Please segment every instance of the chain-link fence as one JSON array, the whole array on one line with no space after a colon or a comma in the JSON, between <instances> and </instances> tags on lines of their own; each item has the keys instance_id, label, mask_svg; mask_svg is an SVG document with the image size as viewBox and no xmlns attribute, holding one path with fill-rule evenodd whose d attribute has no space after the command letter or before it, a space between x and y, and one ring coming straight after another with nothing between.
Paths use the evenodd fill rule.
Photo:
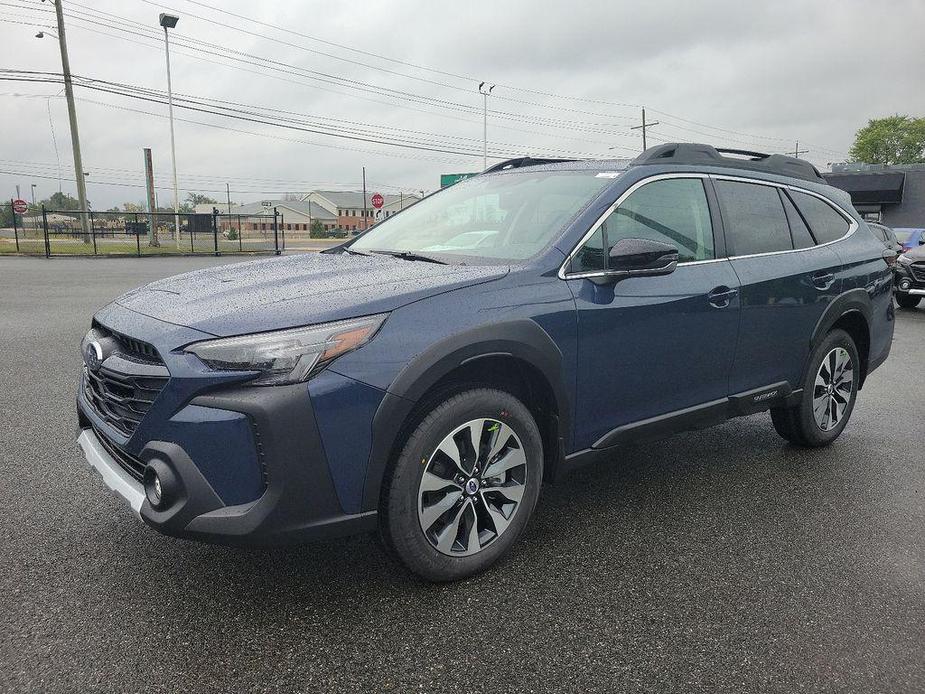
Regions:
<instances>
[{"instance_id":1,"label":"chain-link fence","mask_svg":"<svg viewBox=\"0 0 925 694\"><path fill-rule=\"evenodd\" d=\"M221 214L217 210L211 214L126 212L106 212L40 209L20 215L12 212L12 201L3 212L4 224L0 232L0 254L7 253L52 256L87 255L108 256L149 256L211 254L281 253L285 248L285 233L281 216L274 207L272 214L256 215Z\"/></svg>"}]
</instances>

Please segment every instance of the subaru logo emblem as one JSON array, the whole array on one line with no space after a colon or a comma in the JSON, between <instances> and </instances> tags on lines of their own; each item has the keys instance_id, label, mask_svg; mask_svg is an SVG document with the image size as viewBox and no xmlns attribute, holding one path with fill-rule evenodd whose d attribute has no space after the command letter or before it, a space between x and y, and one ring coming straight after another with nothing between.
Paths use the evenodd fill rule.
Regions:
<instances>
[{"instance_id":1,"label":"subaru logo emblem","mask_svg":"<svg viewBox=\"0 0 925 694\"><path fill-rule=\"evenodd\" d=\"M93 341L88 343L85 350L84 359L88 368L93 371L97 371L101 366L103 359L103 352L101 344L97 341Z\"/></svg>"}]
</instances>

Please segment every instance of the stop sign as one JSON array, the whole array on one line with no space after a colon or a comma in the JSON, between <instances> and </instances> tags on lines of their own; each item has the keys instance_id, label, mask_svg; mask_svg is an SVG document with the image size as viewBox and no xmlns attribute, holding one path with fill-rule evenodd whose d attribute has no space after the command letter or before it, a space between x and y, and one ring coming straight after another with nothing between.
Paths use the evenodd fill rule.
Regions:
<instances>
[{"instance_id":1,"label":"stop sign","mask_svg":"<svg viewBox=\"0 0 925 694\"><path fill-rule=\"evenodd\" d=\"M23 214L28 211L28 206L25 200L17 199L12 202L12 206L13 210L16 214Z\"/></svg>"},{"instance_id":2,"label":"stop sign","mask_svg":"<svg viewBox=\"0 0 925 694\"><path fill-rule=\"evenodd\" d=\"M375 209L382 209L384 202L384 197L379 193L374 193L371 199L372 204Z\"/></svg>"}]
</instances>

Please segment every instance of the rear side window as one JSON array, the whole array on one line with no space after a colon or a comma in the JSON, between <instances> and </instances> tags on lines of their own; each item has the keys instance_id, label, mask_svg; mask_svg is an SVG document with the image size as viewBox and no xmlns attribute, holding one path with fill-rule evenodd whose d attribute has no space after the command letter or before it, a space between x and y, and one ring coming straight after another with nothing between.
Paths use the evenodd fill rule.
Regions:
<instances>
[{"instance_id":1,"label":"rear side window","mask_svg":"<svg viewBox=\"0 0 925 694\"><path fill-rule=\"evenodd\" d=\"M764 185L718 180L716 187L723 215L727 241L731 247L731 255L747 255L788 250L793 248L788 222L777 188Z\"/></svg>"},{"instance_id":2,"label":"rear side window","mask_svg":"<svg viewBox=\"0 0 925 694\"><path fill-rule=\"evenodd\" d=\"M782 191L781 194L786 214L790 227L794 247L799 249L812 247L816 244L809 230L801 216L789 198L787 194Z\"/></svg>"},{"instance_id":3,"label":"rear side window","mask_svg":"<svg viewBox=\"0 0 925 694\"><path fill-rule=\"evenodd\" d=\"M793 200L812 231L818 243L827 243L841 238L847 233L850 226L847 220L830 205L817 197L796 191L792 191Z\"/></svg>"}]
</instances>

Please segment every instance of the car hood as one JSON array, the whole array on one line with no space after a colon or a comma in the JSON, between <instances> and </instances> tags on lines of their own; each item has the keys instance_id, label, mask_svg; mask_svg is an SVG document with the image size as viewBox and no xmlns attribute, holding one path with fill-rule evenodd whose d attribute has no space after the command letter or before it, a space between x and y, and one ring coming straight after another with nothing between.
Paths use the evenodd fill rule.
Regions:
<instances>
[{"instance_id":1,"label":"car hood","mask_svg":"<svg viewBox=\"0 0 925 694\"><path fill-rule=\"evenodd\" d=\"M905 256L915 262L925 261L925 245L916 245L904 253Z\"/></svg>"},{"instance_id":2,"label":"car hood","mask_svg":"<svg viewBox=\"0 0 925 694\"><path fill-rule=\"evenodd\" d=\"M129 292L116 300L118 305L153 318L219 336L226 336L293 327L389 311L421 299L455 289L498 279L508 273L508 266L475 266L447 265L397 259L387 255L361 256L345 254L314 253L253 261L200 270L163 279Z\"/></svg>"}]
</instances>

